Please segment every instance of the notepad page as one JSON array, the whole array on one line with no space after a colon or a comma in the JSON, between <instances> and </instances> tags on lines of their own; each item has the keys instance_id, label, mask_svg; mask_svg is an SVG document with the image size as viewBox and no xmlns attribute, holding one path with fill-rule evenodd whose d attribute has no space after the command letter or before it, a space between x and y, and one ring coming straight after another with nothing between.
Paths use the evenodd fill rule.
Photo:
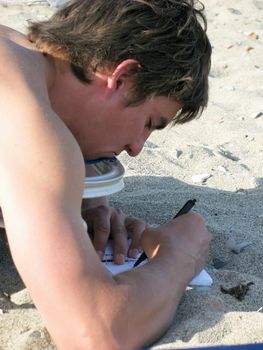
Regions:
<instances>
[{"instance_id":1,"label":"notepad page","mask_svg":"<svg viewBox=\"0 0 263 350\"><path fill-rule=\"evenodd\" d=\"M140 253L137 258L130 258L126 257L125 259L125 263L121 265L117 265L111 260L113 260L113 256L111 242L108 242L107 246L106 247L105 254L103 259L103 263L106 268L114 275L133 269L135 269L139 267L148 263L147 259L141 263L141 264L134 268L134 264L137 259L140 255ZM205 269L204 269L188 284L191 286L211 286L213 282L212 278L211 277Z\"/></svg>"}]
</instances>

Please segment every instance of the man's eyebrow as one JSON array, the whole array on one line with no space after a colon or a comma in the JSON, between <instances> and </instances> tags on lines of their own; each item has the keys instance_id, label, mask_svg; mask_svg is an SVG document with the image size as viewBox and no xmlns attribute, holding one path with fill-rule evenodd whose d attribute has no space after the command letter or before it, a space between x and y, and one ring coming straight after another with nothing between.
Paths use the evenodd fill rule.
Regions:
<instances>
[{"instance_id":1,"label":"man's eyebrow","mask_svg":"<svg viewBox=\"0 0 263 350\"><path fill-rule=\"evenodd\" d=\"M161 130L165 128L168 124L168 122L166 118L165 117L161 117L159 123L155 128L157 130Z\"/></svg>"}]
</instances>

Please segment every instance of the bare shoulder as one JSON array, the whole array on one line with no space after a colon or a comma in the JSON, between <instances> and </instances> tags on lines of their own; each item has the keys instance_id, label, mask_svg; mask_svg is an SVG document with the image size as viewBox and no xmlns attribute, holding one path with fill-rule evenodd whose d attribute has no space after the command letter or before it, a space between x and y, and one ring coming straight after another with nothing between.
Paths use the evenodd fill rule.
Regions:
<instances>
[{"instance_id":1,"label":"bare shoulder","mask_svg":"<svg viewBox=\"0 0 263 350\"><path fill-rule=\"evenodd\" d=\"M18 44L22 46L28 47L31 48L34 46L29 42L24 34L18 31L6 26L0 24L0 38L5 38Z\"/></svg>"},{"instance_id":2,"label":"bare shoulder","mask_svg":"<svg viewBox=\"0 0 263 350\"><path fill-rule=\"evenodd\" d=\"M80 194L82 189L84 169L82 154L74 138L57 114L53 111L49 101L47 83L47 68L45 58L39 53L12 40L3 35L0 39L0 183L0 203L7 192L19 186L18 182L31 182L31 188L23 187L24 195L32 194L32 199L36 191L45 191L52 186L59 196L66 183L70 183L67 196ZM70 187L74 188L71 193Z\"/></svg>"},{"instance_id":3,"label":"bare shoulder","mask_svg":"<svg viewBox=\"0 0 263 350\"><path fill-rule=\"evenodd\" d=\"M15 84L20 83L19 85L27 82L29 88L33 83L42 82L43 88L45 81L45 67L44 60L41 54L37 52L33 46L31 45L23 35L17 32L13 33L11 29L5 27L4 29L0 25L0 73L1 79L0 84L0 88L4 85L5 87L9 85L9 82ZM3 89L0 92L3 93Z\"/></svg>"},{"instance_id":4,"label":"bare shoulder","mask_svg":"<svg viewBox=\"0 0 263 350\"><path fill-rule=\"evenodd\" d=\"M0 56L1 68L5 67L5 64L11 64L15 62L18 62L23 59L23 56L25 56L27 60L30 60L30 56L34 59L32 54L34 51L37 56L37 51L32 43L31 44L25 35L13 29L6 26L0 25ZM8 56L11 60L5 60Z\"/></svg>"}]
</instances>

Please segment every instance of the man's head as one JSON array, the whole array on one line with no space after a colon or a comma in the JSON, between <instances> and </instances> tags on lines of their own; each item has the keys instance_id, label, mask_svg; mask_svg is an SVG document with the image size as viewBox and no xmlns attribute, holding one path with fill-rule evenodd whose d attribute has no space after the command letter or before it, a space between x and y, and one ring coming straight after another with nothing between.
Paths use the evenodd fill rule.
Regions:
<instances>
[{"instance_id":1,"label":"man's head","mask_svg":"<svg viewBox=\"0 0 263 350\"><path fill-rule=\"evenodd\" d=\"M182 123L192 119L200 113L207 104L208 96L208 75L210 67L211 46L206 34L206 22L203 12L203 7L200 2L192 0L75 0L61 8L47 21L31 24L28 35L30 40L34 42L40 51L70 62L73 72L81 81L91 82L92 73L99 71L106 73L112 72L122 61L130 59L135 61L134 65L130 65L130 72L135 78L135 82L127 103L134 106L152 96L167 96L181 104L182 108L174 119L174 123Z\"/></svg>"}]
</instances>

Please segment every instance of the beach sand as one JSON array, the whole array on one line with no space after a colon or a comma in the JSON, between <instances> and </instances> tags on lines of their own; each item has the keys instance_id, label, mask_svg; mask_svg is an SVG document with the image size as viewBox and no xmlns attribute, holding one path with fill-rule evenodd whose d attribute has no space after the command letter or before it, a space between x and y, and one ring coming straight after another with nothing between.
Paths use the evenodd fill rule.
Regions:
<instances>
[{"instance_id":1,"label":"beach sand","mask_svg":"<svg viewBox=\"0 0 263 350\"><path fill-rule=\"evenodd\" d=\"M205 0L208 22L208 32L213 48L212 68L210 75L210 97L209 106L198 120L153 134L139 157L132 159L125 155L119 157L126 169L125 190L111 197L112 204L121 207L125 212L142 218L152 225L160 224L174 215L187 199L197 198L196 210L202 214L213 237L207 269L214 281L212 287L187 288L172 325L165 335L150 348L155 349L171 349L213 345L254 343L263 342L263 169L263 0ZM0 349L55 349L42 321L12 263L4 237L0 235ZM54 11L45 1L0 1L0 23L24 31L28 19L43 19ZM222 293L221 286L228 288L252 282L243 300L238 300L235 296ZM42 288L48 290L48 280ZM232 249L241 250L238 254Z\"/></svg>"}]
</instances>

